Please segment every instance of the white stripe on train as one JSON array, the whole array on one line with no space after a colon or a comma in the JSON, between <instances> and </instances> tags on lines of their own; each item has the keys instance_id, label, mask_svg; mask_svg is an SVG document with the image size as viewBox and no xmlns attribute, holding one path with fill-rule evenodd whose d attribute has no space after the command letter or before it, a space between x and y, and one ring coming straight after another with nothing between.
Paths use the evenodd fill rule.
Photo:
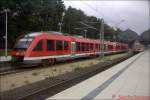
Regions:
<instances>
[{"instance_id":1,"label":"white stripe on train","mask_svg":"<svg viewBox=\"0 0 150 100\"><path fill-rule=\"evenodd\" d=\"M88 56L92 54L98 54L99 55L103 53L101 52L97 52L93 53L88 53L74 54L63 55L53 56L47 56L33 57L24 57L24 60L39 60L43 59L56 58L64 58L69 57L73 58L77 57ZM107 52L102 52L105 54L113 53L118 52L118 51L111 51ZM120 52L121 51L119 51L119 52Z\"/></svg>"}]
</instances>

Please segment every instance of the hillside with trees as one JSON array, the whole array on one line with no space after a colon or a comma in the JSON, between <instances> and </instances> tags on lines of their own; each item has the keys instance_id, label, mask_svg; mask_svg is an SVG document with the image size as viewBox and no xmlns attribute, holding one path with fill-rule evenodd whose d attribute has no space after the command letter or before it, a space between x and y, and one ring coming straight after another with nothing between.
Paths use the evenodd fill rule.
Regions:
<instances>
[{"instance_id":1,"label":"hillside with trees","mask_svg":"<svg viewBox=\"0 0 150 100\"><path fill-rule=\"evenodd\" d=\"M81 10L75 8L69 7L67 8L69 9L65 9L65 6L62 0L1 0L0 3L0 42L1 40L0 48L4 48L4 38L3 38L5 34L5 14L4 9L7 8L11 11L9 12L8 13L8 45L11 49L14 44L16 39L19 35L24 34L29 32L44 31L59 31L59 24L61 21L63 12L65 12L65 15L63 19L62 30L63 33L66 33L72 35L84 35L84 29L78 30L74 28L76 28L85 27L79 23L81 21L85 23L90 22L96 22L96 24L94 23L89 23L87 24L91 25L99 30L100 30L101 20L100 18L96 18L95 16L88 16ZM114 30L114 28L110 26L106 23L104 25L105 39L108 40L113 41L117 41L118 37L117 36L121 33L121 29ZM98 31L91 29L86 29L87 31L87 38L99 38L99 31Z\"/></svg>"},{"instance_id":2,"label":"hillside with trees","mask_svg":"<svg viewBox=\"0 0 150 100\"><path fill-rule=\"evenodd\" d=\"M123 30L122 34L119 35L119 40L123 42L129 43L135 40L139 40L139 37L137 33L130 29L128 29L124 31Z\"/></svg>"},{"instance_id":3,"label":"hillside with trees","mask_svg":"<svg viewBox=\"0 0 150 100\"><path fill-rule=\"evenodd\" d=\"M145 31L140 35L140 39L141 43L144 43L142 44L146 45L150 44L150 29Z\"/></svg>"},{"instance_id":4,"label":"hillside with trees","mask_svg":"<svg viewBox=\"0 0 150 100\"><path fill-rule=\"evenodd\" d=\"M122 34L120 34L119 33L118 38L120 42L128 43L130 47L134 42L135 41L140 39L137 33L130 29L126 29L128 30L122 31Z\"/></svg>"}]
</instances>

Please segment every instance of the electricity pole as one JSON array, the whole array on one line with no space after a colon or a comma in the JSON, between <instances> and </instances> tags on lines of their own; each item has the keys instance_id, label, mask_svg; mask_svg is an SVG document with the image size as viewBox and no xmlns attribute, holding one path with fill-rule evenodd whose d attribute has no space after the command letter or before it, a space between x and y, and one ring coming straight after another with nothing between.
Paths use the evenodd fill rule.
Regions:
<instances>
[{"instance_id":1,"label":"electricity pole","mask_svg":"<svg viewBox=\"0 0 150 100\"><path fill-rule=\"evenodd\" d=\"M62 30L62 24L65 13L63 11L61 21L59 24L59 32L63 31Z\"/></svg>"},{"instance_id":2,"label":"electricity pole","mask_svg":"<svg viewBox=\"0 0 150 100\"><path fill-rule=\"evenodd\" d=\"M8 9L4 9L5 14L6 18L5 23L6 24L5 29L5 55L7 58L7 14L10 10L7 8Z\"/></svg>"},{"instance_id":3,"label":"electricity pole","mask_svg":"<svg viewBox=\"0 0 150 100\"><path fill-rule=\"evenodd\" d=\"M100 41L101 47L102 57L104 57L104 23L103 19L101 19L100 32Z\"/></svg>"},{"instance_id":4,"label":"electricity pole","mask_svg":"<svg viewBox=\"0 0 150 100\"><path fill-rule=\"evenodd\" d=\"M86 35L87 31L88 30L84 30L85 34L85 39L87 36Z\"/></svg>"}]
</instances>

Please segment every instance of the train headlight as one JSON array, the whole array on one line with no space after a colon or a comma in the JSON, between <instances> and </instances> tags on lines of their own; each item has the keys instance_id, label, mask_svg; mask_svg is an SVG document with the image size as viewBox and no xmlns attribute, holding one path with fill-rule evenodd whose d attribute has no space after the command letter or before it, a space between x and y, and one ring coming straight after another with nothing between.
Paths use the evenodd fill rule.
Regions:
<instances>
[{"instance_id":1,"label":"train headlight","mask_svg":"<svg viewBox=\"0 0 150 100\"><path fill-rule=\"evenodd\" d=\"M16 52L16 55L19 55L19 52Z\"/></svg>"},{"instance_id":2,"label":"train headlight","mask_svg":"<svg viewBox=\"0 0 150 100\"><path fill-rule=\"evenodd\" d=\"M21 52L21 55L24 55L25 53L26 52Z\"/></svg>"}]
</instances>

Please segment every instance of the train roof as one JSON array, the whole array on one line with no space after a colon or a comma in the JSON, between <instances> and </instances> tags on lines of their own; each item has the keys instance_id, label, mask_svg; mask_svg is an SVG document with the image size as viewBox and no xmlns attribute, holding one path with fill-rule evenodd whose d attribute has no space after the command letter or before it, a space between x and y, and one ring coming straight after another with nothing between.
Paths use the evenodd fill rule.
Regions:
<instances>
[{"instance_id":1,"label":"train roof","mask_svg":"<svg viewBox=\"0 0 150 100\"><path fill-rule=\"evenodd\" d=\"M24 37L34 37L44 34L42 33L49 34L62 35L63 35L63 33L54 31L42 31L40 32L31 32L24 35Z\"/></svg>"},{"instance_id":2,"label":"train roof","mask_svg":"<svg viewBox=\"0 0 150 100\"><path fill-rule=\"evenodd\" d=\"M32 33L28 33L23 36L25 37L35 37L42 34L41 32L30 32Z\"/></svg>"},{"instance_id":3,"label":"train roof","mask_svg":"<svg viewBox=\"0 0 150 100\"><path fill-rule=\"evenodd\" d=\"M48 39L50 37L47 37L47 35L52 37L51 38L60 40L71 41L72 39L77 42L87 42L94 43L98 43L102 42L98 39L93 39L80 37L74 36L64 35L63 33L54 31L43 31L39 32L32 32L25 35L23 36L26 37L34 37L43 35L44 37ZM116 42L106 41L104 39L104 44L108 44L121 45L126 45L128 44Z\"/></svg>"}]
</instances>

